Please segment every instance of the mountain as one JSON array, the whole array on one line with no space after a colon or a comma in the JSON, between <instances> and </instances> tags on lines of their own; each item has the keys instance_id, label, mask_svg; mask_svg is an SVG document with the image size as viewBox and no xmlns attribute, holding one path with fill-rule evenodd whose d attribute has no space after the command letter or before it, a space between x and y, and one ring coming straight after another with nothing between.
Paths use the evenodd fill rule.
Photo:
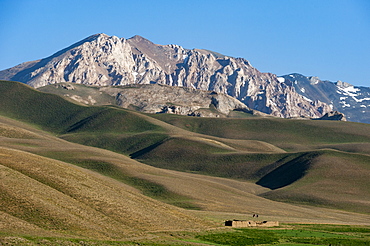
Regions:
<instances>
[{"instance_id":1,"label":"mountain","mask_svg":"<svg viewBox=\"0 0 370 246\"><path fill-rule=\"evenodd\" d=\"M239 100L251 109L260 111L275 116L287 118L296 117L309 117L318 118L331 110L328 104L318 101L311 101L296 92L293 86L280 79L276 75L269 73L261 73L246 60L242 58L236 58L225 56L215 52L199 49L189 50L177 45L158 45L140 36L135 36L129 39L115 37L102 34L95 34L64 49L47 58L36 61L27 62L0 72L0 79L19 81L37 88L50 84L69 82L96 86L142 84L161 84L191 88L227 94Z\"/></svg>"},{"instance_id":2,"label":"mountain","mask_svg":"<svg viewBox=\"0 0 370 246\"><path fill-rule=\"evenodd\" d=\"M294 73L280 77L287 83L293 86L297 92L308 100L317 101L317 100L329 104L333 110L341 112L345 114L347 120L357 122L370 123L370 87L358 87L342 81L333 82L320 80L318 77L312 76L308 77L300 74Z\"/></svg>"}]
</instances>

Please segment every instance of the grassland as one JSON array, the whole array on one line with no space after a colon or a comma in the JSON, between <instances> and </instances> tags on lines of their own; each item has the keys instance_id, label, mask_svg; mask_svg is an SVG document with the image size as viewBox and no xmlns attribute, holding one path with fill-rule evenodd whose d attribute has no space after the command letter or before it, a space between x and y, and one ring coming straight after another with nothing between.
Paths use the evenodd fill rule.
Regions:
<instances>
[{"instance_id":1,"label":"grassland","mask_svg":"<svg viewBox=\"0 0 370 246\"><path fill-rule=\"evenodd\" d=\"M19 245L36 244L44 240L54 244L78 245L77 239L88 245L120 244L133 245L140 243L144 245L158 245L211 244L213 239L200 237L213 234L207 230L221 227L224 219L244 219L255 213L261 214L261 220L276 220L292 223L323 223L368 225L370 220L369 198L370 154L367 148L370 143L370 125L346 122L309 121L254 117L226 119L203 119L170 115L145 115L135 112L110 106L88 107L75 104L56 96L38 92L19 83L11 82L0 82L0 93L5 96L0 99L0 163L1 171L0 242L4 243L14 239ZM273 233L281 245L294 242L281 240L290 236ZM174 231L182 231L190 237L182 236ZM231 230L222 233L245 233ZM198 237L194 230L201 232ZM324 240L310 243L328 242ZM297 246L304 243L296 241Z\"/></svg>"},{"instance_id":2,"label":"grassland","mask_svg":"<svg viewBox=\"0 0 370 246\"><path fill-rule=\"evenodd\" d=\"M229 232L213 233L202 235L198 235L197 238L203 241L214 243L217 245L229 245L233 246L246 245L287 245L291 246L308 245L370 245L370 227L356 227L344 226L322 225L301 225L297 224L290 227L275 229L238 229Z\"/></svg>"},{"instance_id":3,"label":"grassland","mask_svg":"<svg viewBox=\"0 0 370 246\"><path fill-rule=\"evenodd\" d=\"M203 228L213 224L199 219L177 208L149 198L128 184L137 183L133 186L144 186L147 192L162 192L158 196L169 198L175 198L178 202L185 198L167 191L160 185L155 186L150 182L146 182L139 178L114 172L114 174L119 180L98 175L99 172L106 175L107 167L104 171L92 172L87 172L94 169L90 164L88 169L81 169L67 163L45 158L38 155L33 155L23 151L0 148L1 168L2 179L0 196L1 212L5 217L1 229L13 233L32 232L55 236L64 234L90 238L107 239L127 238L139 235L146 231L157 230L172 230L188 228ZM4 224L16 219L19 223ZM130 180L125 182L124 178Z\"/></svg>"},{"instance_id":4,"label":"grassland","mask_svg":"<svg viewBox=\"0 0 370 246\"><path fill-rule=\"evenodd\" d=\"M2 98L0 102L1 111L1 115L28 123L40 128L57 134L79 132L109 133L110 132L122 132L135 133L156 130L160 131L159 127L148 122L137 116L126 111L105 107L86 107L71 103L58 96L50 94L42 93L27 87L21 83L9 82L1 82L0 91Z\"/></svg>"},{"instance_id":5,"label":"grassland","mask_svg":"<svg viewBox=\"0 0 370 246\"><path fill-rule=\"evenodd\" d=\"M278 228L262 229L228 229L224 230L220 229L211 231L197 232L187 232L183 231L170 233L166 232L153 233L154 238L148 239L138 239L115 241L86 239L82 238L48 237L20 236L0 235L0 243L7 245L150 245L159 246L182 245L227 245L231 246L252 245L263 245L270 246L274 245L281 246L307 246L318 245L347 246L370 245L370 227L329 225L286 224Z\"/></svg>"},{"instance_id":6,"label":"grassland","mask_svg":"<svg viewBox=\"0 0 370 246\"><path fill-rule=\"evenodd\" d=\"M50 93L62 96L67 100L69 100L75 103L79 102L83 105L115 105L115 98L105 93L100 91L98 87L87 86L82 84L75 84L71 85L70 83L62 83L55 85L50 85L39 88L38 90L46 93Z\"/></svg>"},{"instance_id":7,"label":"grassland","mask_svg":"<svg viewBox=\"0 0 370 246\"><path fill-rule=\"evenodd\" d=\"M245 119L224 119L218 118L214 119L208 118L188 118L175 115L159 115L152 115L156 118L176 126L190 131L218 137L236 139L250 139L264 141L275 145L288 151L316 148L315 147L319 145L358 143L368 143L370 139L369 125L365 124L349 122L327 121L293 120L289 120L269 117L270 118L256 117Z\"/></svg>"}]
</instances>

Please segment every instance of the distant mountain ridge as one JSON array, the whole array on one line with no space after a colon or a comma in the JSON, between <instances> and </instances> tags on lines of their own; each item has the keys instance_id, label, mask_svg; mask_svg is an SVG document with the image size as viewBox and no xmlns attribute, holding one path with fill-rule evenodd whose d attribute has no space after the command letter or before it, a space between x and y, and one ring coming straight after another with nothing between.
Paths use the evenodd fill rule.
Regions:
<instances>
[{"instance_id":1,"label":"distant mountain ridge","mask_svg":"<svg viewBox=\"0 0 370 246\"><path fill-rule=\"evenodd\" d=\"M158 45L138 35L128 39L102 34L95 34L42 60L24 63L9 69L0 71L0 79L19 81L37 88L45 85L63 82L71 82L97 86L139 84L146 84L155 83L213 91L227 94L239 100L251 109L283 118L298 117L320 117L331 110L328 105L319 101L309 101L297 93L292 86L278 80L275 74L258 72L246 59L229 57L210 51L197 49L189 50L177 45Z\"/></svg>"},{"instance_id":2,"label":"distant mountain ridge","mask_svg":"<svg viewBox=\"0 0 370 246\"><path fill-rule=\"evenodd\" d=\"M370 87L358 87L342 81L333 82L320 80L318 77L312 76L308 77L297 73L282 76L286 83L291 84L299 94L310 100L318 100L331 106L333 110L343 112L346 116L347 120L357 122L370 123Z\"/></svg>"}]
</instances>

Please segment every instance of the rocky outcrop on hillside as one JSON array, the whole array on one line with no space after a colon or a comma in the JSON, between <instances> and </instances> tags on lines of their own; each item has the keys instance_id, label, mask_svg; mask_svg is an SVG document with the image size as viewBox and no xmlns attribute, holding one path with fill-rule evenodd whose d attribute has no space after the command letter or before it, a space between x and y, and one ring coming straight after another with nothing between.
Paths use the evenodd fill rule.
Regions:
<instances>
[{"instance_id":1,"label":"rocky outcrop on hillside","mask_svg":"<svg viewBox=\"0 0 370 246\"><path fill-rule=\"evenodd\" d=\"M0 79L20 81L37 88L49 84L68 82L99 86L114 85L145 84L162 84L210 91L227 94L237 99L252 109L276 116L289 118L294 117L320 117L331 110L328 105L319 101L308 100L296 92L294 87L270 73L261 73L256 69L245 59L225 56L210 51L197 49L189 50L177 45L157 45L139 36L128 39L120 38L103 34L98 34L89 37L45 59L20 65L0 72Z\"/></svg>"},{"instance_id":2,"label":"rocky outcrop on hillside","mask_svg":"<svg viewBox=\"0 0 370 246\"><path fill-rule=\"evenodd\" d=\"M186 87L182 87L154 84L143 84L145 85L136 84L125 86L107 86L101 87L67 83L60 83L37 88L40 91L55 94L72 99L82 104L99 106L100 105L114 105L146 113L165 113L203 117L227 117L231 111L240 111L251 114L265 116L264 114L254 110L249 109L246 105L234 98L225 94L208 91L198 90Z\"/></svg>"},{"instance_id":3,"label":"rocky outcrop on hillside","mask_svg":"<svg viewBox=\"0 0 370 246\"><path fill-rule=\"evenodd\" d=\"M162 85L136 85L127 88L103 87L99 90L116 98L117 104L118 105L125 108L133 108L142 112L149 113L169 113L183 115L206 117L218 117L227 116L231 111L236 110L248 112L253 112L248 107L236 99L224 94L213 92L200 90L184 87L174 87Z\"/></svg>"},{"instance_id":4,"label":"rocky outcrop on hillside","mask_svg":"<svg viewBox=\"0 0 370 246\"><path fill-rule=\"evenodd\" d=\"M342 121L346 121L345 115L344 114L337 111L332 111L325 114L325 115L317 119L320 120L327 120Z\"/></svg>"}]
</instances>

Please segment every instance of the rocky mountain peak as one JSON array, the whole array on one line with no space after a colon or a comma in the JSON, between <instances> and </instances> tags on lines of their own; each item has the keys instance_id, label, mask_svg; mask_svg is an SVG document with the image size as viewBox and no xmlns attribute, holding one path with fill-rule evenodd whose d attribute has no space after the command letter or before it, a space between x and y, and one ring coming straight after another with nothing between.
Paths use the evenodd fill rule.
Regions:
<instances>
[{"instance_id":1,"label":"rocky mountain peak","mask_svg":"<svg viewBox=\"0 0 370 246\"><path fill-rule=\"evenodd\" d=\"M109 38L110 36L104 33L97 33L99 34L94 34L86 38L85 40L89 40L90 41L95 40L99 38Z\"/></svg>"},{"instance_id":2,"label":"rocky mountain peak","mask_svg":"<svg viewBox=\"0 0 370 246\"><path fill-rule=\"evenodd\" d=\"M141 42L145 42L153 44L151 41L139 35L136 35L128 39L129 40L139 43Z\"/></svg>"},{"instance_id":3,"label":"rocky mountain peak","mask_svg":"<svg viewBox=\"0 0 370 246\"><path fill-rule=\"evenodd\" d=\"M311 83L312 84L316 84L322 81L318 78L320 77L315 76L311 76L310 78L309 76L309 79Z\"/></svg>"},{"instance_id":4,"label":"rocky mountain peak","mask_svg":"<svg viewBox=\"0 0 370 246\"><path fill-rule=\"evenodd\" d=\"M47 58L37 61L28 63L0 72L0 79L14 80L29 84L34 87L39 87L54 83L69 82L98 86L140 84L160 84L184 87L227 94L237 99L252 109L276 116L283 117L320 117L331 109L328 105L319 101L312 101L298 94L292 85L280 79L276 75L269 73L261 73L245 59L225 56L216 52L200 49L189 50L177 45L158 45L138 35L128 39L102 34L93 35L62 50Z\"/></svg>"},{"instance_id":5,"label":"rocky mountain peak","mask_svg":"<svg viewBox=\"0 0 370 246\"><path fill-rule=\"evenodd\" d=\"M353 85L349 83L341 81L342 80L338 80L336 83L337 86L343 88L353 87Z\"/></svg>"}]
</instances>

